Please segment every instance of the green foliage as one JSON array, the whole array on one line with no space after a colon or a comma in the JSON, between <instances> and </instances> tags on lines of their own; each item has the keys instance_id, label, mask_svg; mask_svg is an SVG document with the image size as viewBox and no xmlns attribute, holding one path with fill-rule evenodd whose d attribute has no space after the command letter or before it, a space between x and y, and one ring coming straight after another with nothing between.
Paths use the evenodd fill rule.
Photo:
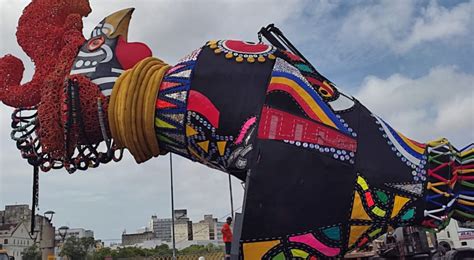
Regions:
<instances>
[{"instance_id":1,"label":"green foliage","mask_svg":"<svg viewBox=\"0 0 474 260\"><path fill-rule=\"evenodd\" d=\"M167 244L161 244L163 245L157 246L153 249L146 249L135 247L127 247L119 248L115 250L108 248L103 248L98 250L92 255L92 259L97 260L103 260L105 257L110 256L114 259L123 258L143 257L160 256L168 256L172 255L172 251Z\"/></svg>"},{"instance_id":2,"label":"green foliage","mask_svg":"<svg viewBox=\"0 0 474 260\"><path fill-rule=\"evenodd\" d=\"M163 244L159 246L157 246L153 249L146 249L135 247L123 247L113 250L106 247L98 250L91 255L91 259L96 260L103 260L105 257L110 256L114 259L126 258L151 257L159 257L168 256L168 257L172 255L172 250L167 244ZM204 255L208 253L223 252L223 248L212 244L205 245L207 246L199 245L192 245L179 251L177 255L197 255L199 254Z\"/></svg>"},{"instance_id":3,"label":"green foliage","mask_svg":"<svg viewBox=\"0 0 474 260\"><path fill-rule=\"evenodd\" d=\"M35 244L25 249L24 250L22 253L22 259L27 260L41 260L42 258L41 253L37 245Z\"/></svg>"},{"instance_id":4,"label":"green foliage","mask_svg":"<svg viewBox=\"0 0 474 260\"><path fill-rule=\"evenodd\" d=\"M209 244L205 246L201 245L192 245L179 251L179 254L182 255L190 255L203 254L215 252L222 252L223 250L223 248L215 245L211 243L209 243Z\"/></svg>"},{"instance_id":5,"label":"green foliage","mask_svg":"<svg viewBox=\"0 0 474 260\"><path fill-rule=\"evenodd\" d=\"M69 259L74 260L80 260L85 259L87 255L93 248L95 244L94 238L90 237L86 237L80 238L80 239L74 236L70 236L65 242L61 250L60 256L67 256Z\"/></svg>"}]
</instances>

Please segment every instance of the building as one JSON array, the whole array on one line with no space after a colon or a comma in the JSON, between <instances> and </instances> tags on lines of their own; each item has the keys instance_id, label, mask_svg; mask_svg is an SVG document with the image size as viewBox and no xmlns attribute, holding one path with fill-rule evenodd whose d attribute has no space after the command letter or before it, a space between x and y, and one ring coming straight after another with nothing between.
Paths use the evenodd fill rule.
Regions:
<instances>
[{"instance_id":1,"label":"building","mask_svg":"<svg viewBox=\"0 0 474 260\"><path fill-rule=\"evenodd\" d=\"M176 240L192 240L193 233L192 228L192 223L187 214L187 209L178 209L174 211L175 219L175 234ZM153 215L148 225L151 229L154 234L156 239L167 242L172 242L172 218L159 218L155 215Z\"/></svg>"},{"instance_id":2,"label":"building","mask_svg":"<svg viewBox=\"0 0 474 260\"><path fill-rule=\"evenodd\" d=\"M201 222L192 224L193 237L193 241L197 241L210 240L210 226L208 222L202 221Z\"/></svg>"},{"instance_id":3,"label":"building","mask_svg":"<svg viewBox=\"0 0 474 260\"><path fill-rule=\"evenodd\" d=\"M151 231L146 231L148 232L138 233L126 234L125 231L122 235L122 246L124 246L135 245L144 243L144 241L153 240L154 240L154 233Z\"/></svg>"},{"instance_id":4,"label":"building","mask_svg":"<svg viewBox=\"0 0 474 260\"><path fill-rule=\"evenodd\" d=\"M0 218L1 223L6 224L18 223L21 222L30 223L31 219L31 210L30 210L28 205L6 205L4 211L0 211ZM29 229L28 225L25 226L27 227L29 231Z\"/></svg>"},{"instance_id":5,"label":"building","mask_svg":"<svg viewBox=\"0 0 474 260\"><path fill-rule=\"evenodd\" d=\"M192 222L191 225L191 233L190 231L189 224L187 223L182 223L178 224L175 224L175 239L176 243L181 243L179 242L185 241L192 240Z\"/></svg>"},{"instance_id":6,"label":"building","mask_svg":"<svg viewBox=\"0 0 474 260\"><path fill-rule=\"evenodd\" d=\"M217 233L216 240L219 242L217 243L222 243L223 245L223 236L221 231L225 223L226 222L216 222L216 235Z\"/></svg>"},{"instance_id":7,"label":"building","mask_svg":"<svg viewBox=\"0 0 474 260\"><path fill-rule=\"evenodd\" d=\"M214 218L212 214L208 214L204 215L203 219L196 223L192 222L187 215L187 209L178 209L174 211L175 219L175 240L176 244L182 246L194 244L202 244L206 245L210 243L218 245L223 244L221 230L225 222L218 222L218 218ZM171 218L159 218L155 215L153 215L148 223L148 227L153 233L155 239L164 243L171 243L172 239L172 222ZM137 234L143 234L146 232L137 232Z\"/></svg>"},{"instance_id":8,"label":"building","mask_svg":"<svg viewBox=\"0 0 474 260\"><path fill-rule=\"evenodd\" d=\"M15 224L10 224L0 225L0 243L2 243L4 248L10 256L14 256L16 260L22 260L22 252L27 248L31 246L35 243L34 239L30 235L28 229L24 222L22 222Z\"/></svg>"},{"instance_id":9,"label":"building","mask_svg":"<svg viewBox=\"0 0 474 260\"><path fill-rule=\"evenodd\" d=\"M209 215L204 215L204 219L201 221L199 222L203 222L203 221L209 224L209 238L210 240L214 240L216 239L216 235L217 229L216 225L218 221L218 219L213 217L213 215L211 214Z\"/></svg>"},{"instance_id":10,"label":"building","mask_svg":"<svg viewBox=\"0 0 474 260\"><path fill-rule=\"evenodd\" d=\"M171 231L172 222L171 218L157 218L157 216L152 216L151 223L151 229L154 233L156 239L168 242L171 242L172 234L172 229Z\"/></svg>"},{"instance_id":11,"label":"building","mask_svg":"<svg viewBox=\"0 0 474 260\"><path fill-rule=\"evenodd\" d=\"M64 239L67 240L68 238L73 236L77 238L90 237L94 238L94 232L91 230L87 230L83 228L69 228ZM56 231L56 240L60 241L62 238L59 233L59 231Z\"/></svg>"},{"instance_id":12,"label":"building","mask_svg":"<svg viewBox=\"0 0 474 260\"><path fill-rule=\"evenodd\" d=\"M178 209L174 211L175 219L175 240L176 242L180 241L193 240L192 222L187 215L187 209Z\"/></svg>"},{"instance_id":13,"label":"building","mask_svg":"<svg viewBox=\"0 0 474 260\"><path fill-rule=\"evenodd\" d=\"M54 240L55 229L50 220L44 216L36 215L35 218L35 231L33 236L35 240L39 245L39 247L42 252L42 258L47 259L48 255L54 254L55 238ZM0 210L0 226L7 225L11 224L16 225L19 223L23 223L29 233L31 233L31 219L32 211L30 210L28 205L23 204L21 205L6 205L4 210Z\"/></svg>"}]
</instances>

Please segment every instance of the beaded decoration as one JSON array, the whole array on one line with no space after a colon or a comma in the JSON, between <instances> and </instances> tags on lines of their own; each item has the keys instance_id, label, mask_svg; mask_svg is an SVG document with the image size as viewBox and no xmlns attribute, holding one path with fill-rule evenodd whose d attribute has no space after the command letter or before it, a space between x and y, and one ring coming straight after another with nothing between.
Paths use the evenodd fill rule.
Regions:
<instances>
[{"instance_id":1,"label":"beaded decoration","mask_svg":"<svg viewBox=\"0 0 474 260\"><path fill-rule=\"evenodd\" d=\"M275 46L267 45L260 43L255 43L242 41L230 40L221 40L217 41L209 41L206 45L213 49L216 54L221 54L223 53L226 59L233 59L237 62L241 62L245 61L249 63L255 63L256 61L259 63L264 63L268 59L274 60L276 58L274 54L276 50Z\"/></svg>"}]
</instances>

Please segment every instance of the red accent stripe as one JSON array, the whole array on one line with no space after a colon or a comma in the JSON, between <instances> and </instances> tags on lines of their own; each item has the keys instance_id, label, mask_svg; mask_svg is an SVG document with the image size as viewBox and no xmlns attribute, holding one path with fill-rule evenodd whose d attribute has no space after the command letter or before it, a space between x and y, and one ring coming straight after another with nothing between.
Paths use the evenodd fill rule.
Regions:
<instances>
[{"instance_id":1,"label":"red accent stripe","mask_svg":"<svg viewBox=\"0 0 474 260\"><path fill-rule=\"evenodd\" d=\"M185 65L178 65L176 66L175 66L168 70L166 74L167 75L173 74L176 70L183 68Z\"/></svg>"},{"instance_id":2,"label":"red accent stripe","mask_svg":"<svg viewBox=\"0 0 474 260\"><path fill-rule=\"evenodd\" d=\"M458 179L461 180L474 180L474 176L458 176Z\"/></svg>"},{"instance_id":3,"label":"red accent stripe","mask_svg":"<svg viewBox=\"0 0 474 260\"><path fill-rule=\"evenodd\" d=\"M426 148L426 144L420 143L416 141L406 137L404 137L415 145L419 147L424 149Z\"/></svg>"},{"instance_id":4,"label":"red accent stripe","mask_svg":"<svg viewBox=\"0 0 474 260\"><path fill-rule=\"evenodd\" d=\"M156 103L156 108L159 109L165 109L174 108L178 107L176 105L163 100L158 99Z\"/></svg>"},{"instance_id":5,"label":"red accent stripe","mask_svg":"<svg viewBox=\"0 0 474 260\"><path fill-rule=\"evenodd\" d=\"M337 130L319 123L296 116L283 111L267 107L263 107L258 133L258 137L262 139L298 141L321 145L355 152L357 148L357 144L356 140L342 133Z\"/></svg>"},{"instance_id":6,"label":"red accent stripe","mask_svg":"<svg viewBox=\"0 0 474 260\"><path fill-rule=\"evenodd\" d=\"M368 242L368 238L366 237L362 238L362 240L358 243L358 247L360 247L366 243Z\"/></svg>"},{"instance_id":7,"label":"red accent stripe","mask_svg":"<svg viewBox=\"0 0 474 260\"><path fill-rule=\"evenodd\" d=\"M366 201L368 206L371 207L375 204L371 195L370 192L366 192L365 195Z\"/></svg>"},{"instance_id":8,"label":"red accent stripe","mask_svg":"<svg viewBox=\"0 0 474 260\"><path fill-rule=\"evenodd\" d=\"M445 183L446 183L450 182L446 179L435 173L433 172L435 171L429 170L428 171L428 175L433 177Z\"/></svg>"},{"instance_id":9,"label":"red accent stripe","mask_svg":"<svg viewBox=\"0 0 474 260\"><path fill-rule=\"evenodd\" d=\"M188 110L200 113L201 115L206 117L213 127L218 128L219 122L220 113L211 101L205 96L201 93L195 90L191 90L189 93L187 108Z\"/></svg>"},{"instance_id":10,"label":"red accent stripe","mask_svg":"<svg viewBox=\"0 0 474 260\"><path fill-rule=\"evenodd\" d=\"M287 51L283 51L287 57L294 61L302 61L302 59L298 56L294 54L291 52Z\"/></svg>"},{"instance_id":11,"label":"red accent stripe","mask_svg":"<svg viewBox=\"0 0 474 260\"><path fill-rule=\"evenodd\" d=\"M170 82L163 81L162 84L161 84L159 89L160 91L175 87L182 85L182 83Z\"/></svg>"}]
</instances>

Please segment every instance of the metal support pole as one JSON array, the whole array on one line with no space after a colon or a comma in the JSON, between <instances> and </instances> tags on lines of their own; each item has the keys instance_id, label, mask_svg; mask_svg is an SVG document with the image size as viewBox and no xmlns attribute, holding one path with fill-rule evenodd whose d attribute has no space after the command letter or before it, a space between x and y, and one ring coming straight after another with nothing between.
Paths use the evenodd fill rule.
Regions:
<instances>
[{"instance_id":1,"label":"metal support pole","mask_svg":"<svg viewBox=\"0 0 474 260\"><path fill-rule=\"evenodd\" d=\"M172 153L170 153L170 169L171 189L171 199L172 219L172 241L173 251L172 249L173 255L173 260L176 260L176 250L175 231L175 219L174 200L174 194L173 175L173 170L172 157Z\"/></svg>"},{"instance_id":2,"label":"metal support pole","mask_svg":"<svg viewBox=\"0 0 474 260\"><path fill-rule=\"evenodd\" d=\"M231 217L234 218L234 211L233 198L232 185L231 180L231 176L232 175L228 174L229 187L230 195L231 212Z\"/></svg>"}]
</instances>

